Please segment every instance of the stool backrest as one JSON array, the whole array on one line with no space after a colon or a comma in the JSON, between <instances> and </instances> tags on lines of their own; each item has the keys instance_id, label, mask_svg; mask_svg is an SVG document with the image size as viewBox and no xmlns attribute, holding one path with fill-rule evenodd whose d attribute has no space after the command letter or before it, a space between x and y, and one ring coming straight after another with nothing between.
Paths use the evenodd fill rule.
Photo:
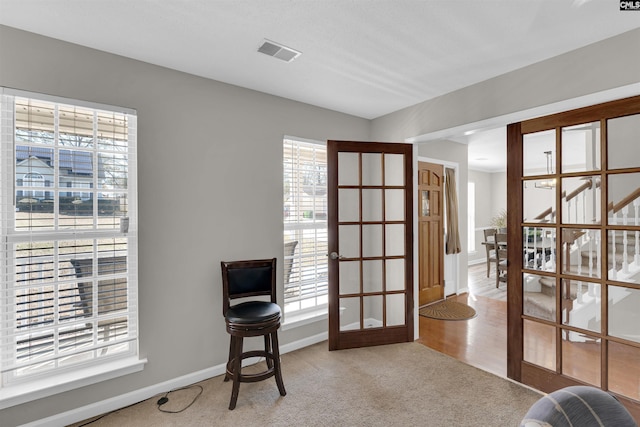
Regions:
<instances>
[{"instance_id":1,"label":"stool backrest","mask_svg":"<svg viewBox=\"0 0 640 427\"><path fill-rule=\"evenodd\" d=\"M243 298L257 296L269 296L271 302L276 303L276 258L273 259L221 262L223 289L223 315L225 315L230 305L231 300L238 298Z\"/></svg>"}]
</instances>

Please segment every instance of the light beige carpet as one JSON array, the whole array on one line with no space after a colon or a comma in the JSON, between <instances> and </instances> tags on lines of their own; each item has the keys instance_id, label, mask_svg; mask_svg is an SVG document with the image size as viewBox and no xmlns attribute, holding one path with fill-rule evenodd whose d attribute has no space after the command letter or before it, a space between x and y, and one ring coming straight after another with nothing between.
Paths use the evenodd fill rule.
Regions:
<instances>
[{"instance_id":1,"label":"light beige carpet","mask_svg":"<svg viewBox=\"0 0 640 427\"><path fill-rule=\"evenodd\" d=\"M227 410L231 391L231 382L224 383L221 376L199 383L205 390L191 407L179 414L168 414L158 411L156 403L159 396L110 414L90 425L99 426L414 426L444 427L485 426L518 426L529 407L543 395L529 389L460 362L417 343L409 343L329 352L325 342L282 355L283 372L287 395L281 398L273 378L260 383L241 383L237 407L234 411ZM164 409L177 410L187 405L198 390L193 389L172 393Z\"/></svg>"}]
</instances>

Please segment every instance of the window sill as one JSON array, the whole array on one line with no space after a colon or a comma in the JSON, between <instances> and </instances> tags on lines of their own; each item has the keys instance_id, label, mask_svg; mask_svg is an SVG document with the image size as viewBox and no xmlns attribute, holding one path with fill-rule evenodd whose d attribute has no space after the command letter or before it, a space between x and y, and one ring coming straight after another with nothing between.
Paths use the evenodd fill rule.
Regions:
<instances>
[{"instance_id":1,"label":"window sill","mask_svg":"<svg viewBox=\"0 0 640 427\"><path fill-rule=\"evenodd\" d=\"M140 371L141 371L148 360L131 357L128 358L90 367L75 370L71 372L14 385L10 385L0 389L0 410L42 398L71 390Z\"/></svg>"},{"instance_id":2,"label":"window sill","mask_svg":"<svg viewBox=\"0 0 640 427\"><path fill-rule=\"evenodd\" d=\"M328 311L327 306L313 310L307 311L300 313L295 313L287 315L285 313L285 320L282 325L282 330L287 330L306 325L312 323L324 320L328 318Z\"/></svg>"}]
</instances>

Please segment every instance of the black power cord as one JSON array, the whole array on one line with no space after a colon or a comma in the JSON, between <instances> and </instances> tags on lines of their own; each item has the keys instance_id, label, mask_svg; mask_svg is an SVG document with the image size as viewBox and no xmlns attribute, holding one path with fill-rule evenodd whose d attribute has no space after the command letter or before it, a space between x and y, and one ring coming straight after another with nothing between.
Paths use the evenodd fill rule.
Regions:
<instances>
[{"instance_id":1,"label":"black power cord","mask_svg":"<svg viewBox=\"0 0 640 427\"><path fill-rule=\"evenodd\" d=\"M170 413L179 413L184 411L193 405L203 392L203 387L199 385L192 385L171 390L165 393L156 403L158 407L161 412ZM165 404L170 400L168 396L172 393L177 391L190 389L192 388L198 388L199 390L197 394L191 402L185 407L179 410L175 411L165 410L160 407ZM80 427L86 426L95 422L111 414L122 410L138 404L143 402L136 402L136 403L103 414L95 418L84 423L79 426ZM148 400L152 398L146 399Z\"/></svg>"},{"instance_id":2,"label":"black power cord","mask_svg":"<svg viewBox=\"0 0 640 427\"><path fill-rule=\"evenodd\" d=\"M167 413L180 413L191 407L200 396L203 392L203 387L199 385L193 385L171 390L167 392L164 396L159 399L156 403L159 411ZM179 410L174 411L170 410L162 409L162 406L169 401L169 395L174 392L182 390L188 390L195 388L200 389L196 395L190 403L185 407Z\"/></svg>"}]
</instances>

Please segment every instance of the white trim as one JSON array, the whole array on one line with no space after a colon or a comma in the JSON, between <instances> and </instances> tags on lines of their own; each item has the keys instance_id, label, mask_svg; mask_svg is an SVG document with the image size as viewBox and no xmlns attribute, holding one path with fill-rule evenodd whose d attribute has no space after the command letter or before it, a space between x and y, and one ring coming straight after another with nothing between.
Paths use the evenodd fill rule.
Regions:
<instances>
[{"instance_id":1,"label":"white trim","mask_svg":"<svg viewBox=\"0 0 640 427\"><path fill-rule=\"evenodd\" d=\"M460 295L465 293L469 293L469 288L467 287L468 288L463 288L459 289L456 293L456 295Z\"/></svg>"},{"instance_id":2,"label":"white trim","mask_svg":"<svg viewBox=\"0 0 640 427\"><path fill-rule=\"evenodd\" d=\"M445 167L454 168L458 173L459 163L457 162L453 162L429 157L419 156L417 161L433 163L442 165Z\"/></svg>"},{"instance_id":3,"label":"white trim","mask_svg":"<svg viewBox=\"0 0 640 427\"><path fill-rule=\"evenodd\" d=\"M283 140L292 140L300 142L308 143L312 144L321 145L326 147L327 145L327 141L323 141L305 138L295 136L287 135L283 135Z\"/></svg>"},{"instance_id":4,"label":"white trim","mask_svg":"<svg viewBox=\"0 0 640 427\"><path fill-rule=\"evenodd\" d=\"M83 107L99 110L109 111L133 115L137 115L136 110L131 108L116 106L81 100L40 93L5 87L0 87L0 94L20 97L25 98L33 98L38 100Z\"/></svg>"},{"instance_id":5,"label":"white trim","mask_svg":"<svg viewBox=\"0 0 640 427\"><path fill-rule=\"evenodd\" d=\"M295 311L289 314L285 313L284 320L282 324L282 331L289 330L309 324L328 319L328 305L324 305L310 310L299 313Z\"/></svg>"},{"instance_id":6,"label":"white trim","mask_svg":"<svg viewBox=\"0 0 640 427\"><path fill-rule=\"evenodd\" d=\"M47 377L40 380L26 382L21 384L6 386L0 389L0 409L3 409L75 389L143 370L147 360L131 357L91 367L76 369L72 372L66 372L60 375Z\"/></svg>"},{"instance_id":7,"label":"white trim","mask_svg":"<svg viewBox=\"0 0 640 427\"><path fill-rule=\"evenodd\" d=\"M412 214L413 224L413 232L414 236L413 243L413 289L414 307L413 314L414 336L414 340L418 340L420 336L419 319L419 244L417 236L419 231L418 224L418 199L416 196L417 192L418 174L418 145L413 143L413 151L412 155L413 159L413 175L412 182L416 185L414 189Z\"/></svg>"},{"instance_id":8,"label":"white trim","mask_svg":"<svg viewBox=\"0 0 640 427\"><path fill-rule=\"evenodd\" d=\"M284 354L298 350L303 348L309 346L328 340L328 332L324 332L308 337L303 338L299 340L280 346L280 354Z\"/></svg>"},{"instance_id":9,"label":"white trim","mask_svg":"<svg viewBox=\"0 0 640 427\"><path fill-rule=\"evenodd\" d=\"M507 125L508 124L543 116L598 104L605 102L637 95L640 95L640 82L581 96L515 112L493 117L486 119L449 128L431 132L406 139L405 141L409 143L417 143L440 139L445 139L468 132L473 132L484 129L491 129Z\"/></svg>"},{"instance_id":10,"label":"white trim","mask_svg":"<svg viewBox=\"0 0 640 427\"><path fill-rule=\"evenodd\" d=\"M58 414L23 425L23 427L49 427L64 426L91 418L95 416L113 411L143 401L167 391L186 386L224 374L226 369L226 362L211 367L127 393ZM280 353L284 354L327 340L329 335L325 332L280 346Z\"/></svg>"}]
</instances>

